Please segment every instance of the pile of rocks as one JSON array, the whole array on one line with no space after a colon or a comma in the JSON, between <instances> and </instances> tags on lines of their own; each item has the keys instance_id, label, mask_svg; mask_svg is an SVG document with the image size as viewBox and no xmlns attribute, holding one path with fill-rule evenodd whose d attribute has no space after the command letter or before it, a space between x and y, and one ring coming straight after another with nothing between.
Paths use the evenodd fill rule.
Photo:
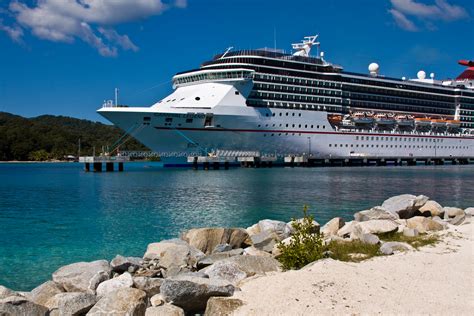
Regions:
<instances>
[{"instance_id":1,"label":"pile of rocks","mask_svg":"<svg viewBox=\"0 0 474 316\"><path fill-rule=\"evenodd\" d=\"M60 268L52 274L52 280L46 282L29 292L16 292L0 286L0 315L180 315L198 313L226 315L243 303L231 297L246 278L281 271L279 262L275 258L279 256L278 242L290 243L293 231L292 223L270 220L262 220L249 228L201 228L189 230L181 234L180 238L149 244L143 258L117 256L110 262L104 260L74 263ZM424 196L402 195L388 199L380 206L356 213L354 221L346 222L341 218L334 218L322 227L313 221L314 233L322 233L327 243L333 240L347 241L358 240L373 244L380 244L382 252L388 254L398 250L411 249L406 243L382 243L376 235L397 231L409 236L443 229L449 225L459 225L470 218L474 208L464 210L442 206Z\"/></svg>"}]
</instances>

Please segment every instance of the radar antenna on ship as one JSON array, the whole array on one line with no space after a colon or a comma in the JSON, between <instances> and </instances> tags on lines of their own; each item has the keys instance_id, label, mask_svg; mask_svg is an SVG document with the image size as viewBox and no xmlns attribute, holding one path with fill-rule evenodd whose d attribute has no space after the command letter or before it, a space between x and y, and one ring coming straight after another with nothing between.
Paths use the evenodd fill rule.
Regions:
<instances>
[{"instance_id":1,"label":"radar antenna on ship","mask_svg":"<svg viewBox=\"0 0 474 316\"><path fill-rule=\"evenodd\" d=\"M292 44L292 48L297 51L292 55L294 56L298 56L309 57L309 56L312 46L316 45L318 48L320 44L320 42L316 42L316 41L319 36L320 35L315 35L313 36L306 36L302 42L303 43L298 43Z\"/></svg>"}]
</instances>

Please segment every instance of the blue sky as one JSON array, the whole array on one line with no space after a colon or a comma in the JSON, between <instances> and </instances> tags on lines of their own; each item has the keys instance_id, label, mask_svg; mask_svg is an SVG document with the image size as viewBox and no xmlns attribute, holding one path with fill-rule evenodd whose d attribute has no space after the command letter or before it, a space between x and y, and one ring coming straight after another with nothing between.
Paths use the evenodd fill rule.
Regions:
<instances>
[{"instance_id":1,"label":"blue sky","mask_svg":"<svg viewBox=\"0 0 474 316\"><path fill-rule=\"evenodd\" d=\"M308 0L293 1L273 0L78 0L0 0L0 110L30 117L45 114L63 115L105 121L95 112L105 99L113 99L114 87L120 87L120 103L147 107L171 92L171 77L178 72L199 67L200 63L231 46L243 49L274 46L275 33L278 48L290 51L291 43L300 41L306 35L318 34L327 60L343 66L345 70L366 73L368 64L374 61L380 64L382 74L394 77L415 77L419 69L435 73L437 78L453 78L464 69L456 64L458 59L474 59L474 3L470 0L334 0L330 1Z\"/></svg>"}]
</instances>

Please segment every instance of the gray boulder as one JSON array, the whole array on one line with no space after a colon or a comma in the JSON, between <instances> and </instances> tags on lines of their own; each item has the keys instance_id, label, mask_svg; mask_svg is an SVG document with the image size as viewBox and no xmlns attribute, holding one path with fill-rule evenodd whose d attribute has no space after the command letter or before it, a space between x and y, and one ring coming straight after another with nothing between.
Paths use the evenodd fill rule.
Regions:
<instances>
[{"instance_id":1,"label":"gray boulder","mask_svg":"<svg viewBox=\"0 0 474 316\"><path fill-rule=\"evenodd\" d=\"M106 295L118 289L125 288L130 288L134 285L133 280L131 274L127 272L126 272L121 275L117 277L103 282L99 284L96 290L97 296L101 297Z\"/></svg>"},{"instance_id":2,"label":"gray boulder","mask_svg":"<svg viewBox=\"0 0 474 316\"><path fill-rule=\"evenodd\" d=\"M164 280L161 289L161 294L166 301L182 308L188 313L200 313L204 311L206 307L207 301L210 297L217 296L232 296L235 289L233 285L221 280L213 280L204 278L188 277L186 278L174 279L172 278Z\"/></svg>"},{"instance_id":3,"label":"gray boulder","mask_svg":"<svg viewBox=\"0 0 474 316\"><path fill-rule=\"evenodd\" d=\"M354 214L354 217L355 221L361 222L365 221L374 220L396 220L399 218L398 217L395 213L391 213L381 207L377 206L367 210L361 211Z\"/></svg>"},{"instance_id":4,"label":"gray boulder","mask_svg":"<svg viewBox=\"0 0 474 316\"><path fill-rule=\"evenodd\" d=\"M241 248L249 236L244 228L198 228L196 229L192 229L182 233L181 238L187 242L192 246L207 254L211 254L214 249L219 245L223 244L227 244L231 246L231 248Z\"/></svg>"},{"instance_id":5,"label":"gray boulder","mask_svg":"<svg viewBox=\"0 0 474 316\"><path fill-rule=\"evenodd\" d=\"M169 270L176 267L178 270L183 267L194 267L200 259L205 256L203 252L184 241L179 239L172 239L170 240L166 240L156 243L149 244L145 253L144 258L149 260L158 259L161 267Z\"/></svg>"},{"instance_id":6,"label":"gray boulder","mask_svg":"<svg viewBox=\"0 0 474 316\"><path fill-rule=\"evenodd\" d=\"M163 305L150 307L146 309L145 316L184 316L185 314L183 309L177 306L170 304L165 304Z\"/></svg>"},{"instance_id":7,"label":"gray boulder","mask_svg":"<svg viewBox=\"0 0 474 316\"><path fill-rule=\"evenodd\" d=\"M444 219L454 218L455 217L459 215L465 215L464 210L461 209L456 207L445 207L443 208L444 214Z\"/></svg>"},{"instance_id":8,"label":"gray boulder","mask_svg":"<svg viewBox=\"0 0 474 316\"><path fill-rule=\"evenodd\" d=\"M382 208L395 215L396 213L401 219L405 219L413 217L416 211L420 209L428 200L429 198L423 195L416 196L408 194L401 195L395 196L383 201Z\"/></svg>"},{"instance_id":9,"label":"gray boulder","mask_svg":"<svg viewBox=\"0 0 474 316\"><path fill-rule=\"evenodd\" d=\"M345 221L340 217L336 217L327 222L321 229L320 232L326 237L337 235L338 231L345 225Z\"/></svg>"},{"instance_id":10,"label":"gray boulder","mask_svg":"<svg viewBox=\"0 0 474 316\"><path fill-rule=\"evenodd\" d=\"M5 316L43 316L48 314L48 308L32 302L28 300L24 297L18 296L11 296L0 300L0 315Z\"/></svg>"},{"instance_id":11,"label":"gray boulder","mask_svg":"<svg viewBox=\"0 0 474 316\"><path fill-rule=\"evenodd\" d=\"M232 250L232 246L226 243L224 244L219 244L213 249L212 253L219 253L228 251Z\"/></svg>"},{"instance_id":12,"label":"gray boulder","mask_svg":"<svg viewBox=\"0 0 474 316\"><path fill-rule=\"evenodd\" d=\"M385 255L390 255L394 253L396 251L404 251L413 250L413 247L406 243L400 242L385 242L380 248L380 252Z\"/></svg>"},{"instance_id":13,"label":"gray boulder","mask_svg":"<svg viewBox=\"0 0 474 316\"><path fill-rule=\"evenodd\" d=\"M243 302L239 299L223 297L212 297L208 300L204 316L219 316L232 315L239 307L243 305Z\"/></svg>"},{"instance_id":14,"label":"gray boulder","mask_svg":"<svg viewBox=\"0 0 474 316\"><path fill-rule=\"evenodd\" d=\"M378 236L370 233L365 233L360 236L360 241L367 244L374 245L379 244L380 242L380 240Z\"/></svg>"},{"instance_id":15,"label":"gray boulder","mask_svg":"<svg viewBox=\"0 0 474 316\"><path fill-rule=\"evenodd\" d=\"M94 294L97 287L101 282L109 279L111 274L111 269L109 263L105 260L97 260L99 261L74 263L60 268L53 273L52 277L54 282L60 285L68 292L86 292Z\"/></svg>"},{"instance_id":16,"label":"gray boulder","mask_svg":"<svg viewBox=\"0 0 474 316\"><path fill-rule=\"evenodd\" d=\"M213 253L202 258L198 260L197 266L199 269L210 265L220 260L222 260L230 257L239 255L243 254L244 250L245 249L239 248L235 249L233 249L229 251Z\"/></svg>"},{"instance_id":17,"label":"gray boulder","mask_svg":"<svg viewBox=\"0 0 474 316\"><path fill-rule=\"evenodd\" d=\"M245 248L243 255L258 256L262 256L271 257L277 245L274 245L274 246L271 252L272 254L271 254L268 252L261 250L260 250L253 246ZM291 238L290 236L289 238Z\"/></svg>"},{"instance_id":18,"label":"gray boulder","mask_svg":"<svg viewBox=\"0 0 474 316\"><path fill-rule=\"evenodd\" d=\"M413 228L404 227L403 232L402 232L404 236L409 237L415 237L419 235L419 233L417 229Z\"/></svg>"},{"instance_id":19,"label":"gray boulder","mask_svg":"<svg viewBox=\"0 0 474 316\"><path fill-rule=\"evenodd\" d=\"M134 277L133 279L134 287L141 290L145 292L149 298L155 295L160 293L160 288L163 281L164 280L160 278L138 277Z\"/></svg>"},{"instance_id":20,"label":"gray boulder","mask_svg":"<svg viewBox=\"0 0 474 316\"><path fill-rule=\"evenodd\" d=\"M77 292L71 292L67 293L61 293L56 295L57 305L59 316L79 316L84 315L96 304L98 299L95 295L87 293Z\"/></svg>"},{"instance_id":21,"label":"gray boulder","mask_svg":"<svg viewBox=\"0 0 474 316\"><path fill-rule=\"evenodd\" d=\"M62 293L65 291L63 287L52 281L47 281L34 289L29 293L27 297L32 301L37 304L44 306L51 309L54 305L54 301L49 301L57 294Z\"/></svg>"},{"instance_id":22,"label":"gray boulder","mask_svg":"<svg viewBox=\"0 0 474 316\"><path fill-rule=\"evenodd\" d=\"M285 239L289 237L292 231L292 226L284 222L280 221L266 219L258 222L258 224L260 232L264 232L275 233L278 237L278 241Z\"/></svg>"},{"instance_id":23,"label":"gray boulder","mask_svg":"<svg viewBox=\"0 0 474 316\"><path fill-rule=\"evenodd\" d=\"M360 239L363 234L382 234L394 232L398 231L398 226L396 222L391 220L367 220L369 221L359 222L354 228L350 237Z\"/></svg>"},{"instance_id":24,"label":"gray boulder","mask_svg":"<svg viewBox=\"0 0 474 316\"><path fill-rule=\"evenodd\" d=\"M11 296L21 296L18 293L10 289L0 285L0 300Z\"/></svg>"},{"instance_id":25,"label":"gray boulder","mask_svg":"<svg viewBox=\"0 0 474 316\"><path fill-rule=\"evenodd\" d=\"M260 250L268 252L271 252L273 248L278 241L280 241L279 237L275 232L267 230L255 235L250 236L253 246L254 247Z\"/></svg>"},{"instance_id":26,"label":"gray boulder","mask_svg":"<svg viewBox=\"0 0 474 316\"><path fill-rule=\"evenodd\" d=\"M144 259L137 257L126 257L119 255L117 255L110 263L111 269L115 272L122 273L129 270L130 267L132 267L134 271L141 267L142 267L142 260Z\"/></svg>"},{"instance_id":27,"label":"gray boulder","mask_svg":"<svg viewBox=\"0 0 474 316\"><path fill-rule=\"evenodd\" d=\"M435 201L431 200L429 200L419 209L417 213L418 213L423 216L433 216L431 217L438 216L442 216L444 213L443 207L440 204Z\"/></svg>"},{"instance_id":28,"label":"gray boulder","mask_svg":"<svg viewBox=\"0 0 474 316\"><path fill-rule=\"evenodd\" d=\"M464 213L460 215L457 215L449 220L449 223L453 225L460 225L465 221L466 217L466 216Z\"/></svg>"},{"instance_id":29,"label":"gray boulder","mask_svg":"<svg viewBox=\"0 0 474 316\"><path fill-rule=\"evenodd\" d=\"M247 273L240 269L240 266L234 262L219 261L212 265L202 270L201 271L208 275L209 279L214 280L224 280L231 284L236 285L242 280L247 277Z\"/></svg>"},{"instance_id":30,"label":"gray boulder","mask_svg":"<svg viewBox=\"0 0 474 316\"><path fill-rule=\"evenodd\" d=\"M430 218L428 218L421 216L416 216L407 220L407 227L410 228L416 229L419 233L425 233L431 231L436 231L443 230L444 226L438 222Z\"/></svg>"},{"instance_id":31,"label":"gray boulder","mask_svg":"<svg viewBox=\"0 0 474 316\"><path fill-rule=\"evenodd\" d=\"M269 272L281 271L280 263L275 259L271 257L255 256L235 256L218 262L223 264L231 262L237 264L240 270L244 271L248 276L252 276L257 274L262 275Z\"/></svg>"},{"instance_id":32,"label":"gray boulder","mask_svg":"<svg viewBox=\"0 0 474 316\"><path fill-rule=\"evenodd\" d=\"M144 315L147 305L145 292L134 288L123 288L112 292L100 299L87 314L93 316L103 316L107 315L122 316L140 316Z\"/></svg>"}]
</instances>

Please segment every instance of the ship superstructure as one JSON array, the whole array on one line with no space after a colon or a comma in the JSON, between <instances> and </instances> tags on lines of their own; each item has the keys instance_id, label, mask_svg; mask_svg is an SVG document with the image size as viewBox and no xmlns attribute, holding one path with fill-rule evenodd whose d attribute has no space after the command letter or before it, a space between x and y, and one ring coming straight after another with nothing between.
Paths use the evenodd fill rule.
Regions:
<instances>
[{"instance_id":1,"label":"ship superstructure","mask_svg":"<svg viewBox=\"0 0 474 316\"><path fill-rule=\"evenodd\" d=\"M321 51L316 57L309 56L313 46L319 47L318 36L310 36L297 44L293 44L294 54L270 49L227 51L202 64L200 68L180 73L173 77L174 92L149 108L105 106L98 112L126 131L136 131L132 135L152 150L162 153L210 153L218 150L251 151L263 154L290 155L307 155L315 157L348 157L352 156L393 157L432 157L441 156L474 157L474 63L467 61L459 62L469 68L455 80L436 80L433 73L428 80L424 71L419 71L416 79L399 79L382 76L376 63L369 64L369 75L345 72L342 67L328 62Z\"/></svg>"}]
</instances>

